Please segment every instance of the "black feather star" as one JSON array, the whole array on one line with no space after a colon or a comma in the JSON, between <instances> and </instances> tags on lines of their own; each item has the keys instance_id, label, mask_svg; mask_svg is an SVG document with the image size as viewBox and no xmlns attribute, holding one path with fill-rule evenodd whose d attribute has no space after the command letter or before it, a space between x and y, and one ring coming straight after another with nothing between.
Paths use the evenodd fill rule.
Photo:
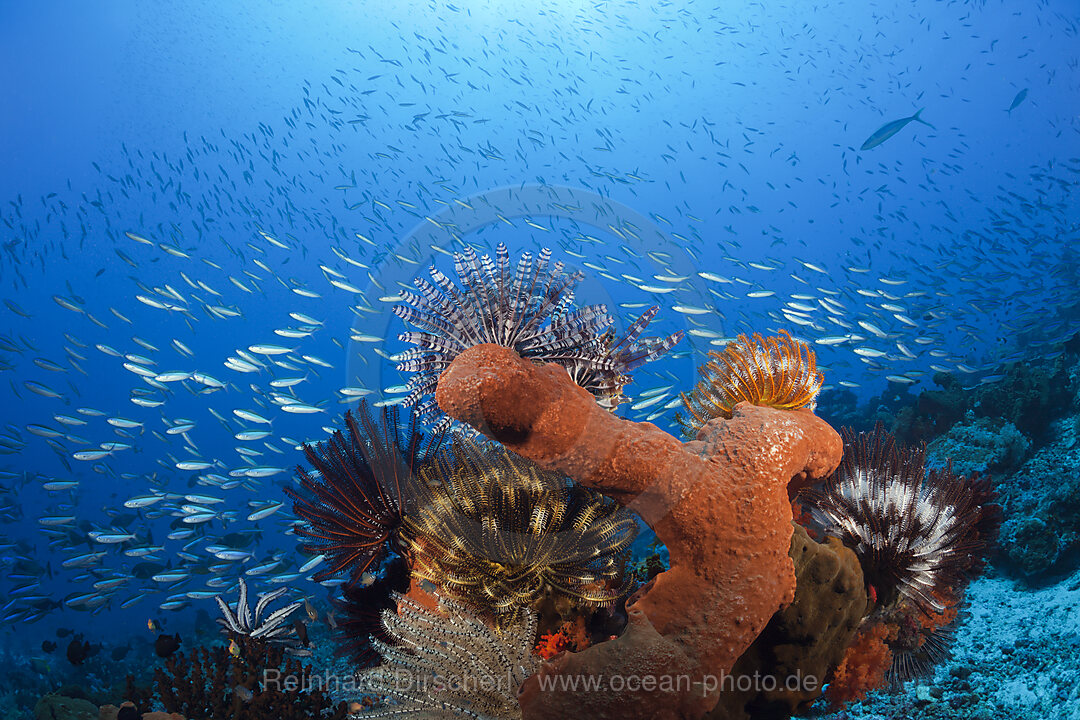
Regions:
<instances>
[{"instance_id":1,"label":"black feather star","mask_svg":"<svg viewBox=\"0 0 1080 720\"><path fill-rule=\"evenodd\" d=\"M378 417L373 416L363 401L355 414L349 412L344 416L348 434L337 431L325 442L305 446L304 451L315 472L298 468L299 488L286 488L286 492L294 501L294 512L307 522L295 531L308 541L302 546L308 553L324 555L327 561L324 569L313 577L320 582L345 571L350 575L349 585L355 584L369 568L374 568L398 542L398 535L420 467L432 460L441 442L441 432L426 437L413 414L403 423L396 408L384 408Z\"/></svg>"},{"instance_id":2,"label":"black feather star","mask_svg":"<svg viewBox=\"0 0 1080 720\"><path fill-rule=\"evenodd\" d=\"M407 592L410 585L410 568L405 558L396 555L384 562L377 572L365 577L366 581L342 587L342 597L331 600L338 613L337 621L339 644L338 655L347 655L358 669L370 667L378 663L380 657L372 641L377 640L387 645L393 644L393 640L387 632L382 622L382 612L387 609L396 612L398 607L393 594Z\"/></svg>"},{"instance_id":3,"label":"black feather star","mask_svg":"<svg viewBox=\"0 0 1080 720\"><path fill-rule=\"evenodd\" d=\"M403 291L394 312L408 324L418 329L400 334L399 339L415 346L397 355L401 372L413 373L407 384L409 392L404 404L416 407L420 417L445 428L451 422L437 407L433 395L440 375L461 352L474 345L490 343L514 349L523 357L540 362L552 362L564 366L578 384L594 395L602 406L611 409L625 400L621 391L629 381L628 372L667 351L683 337L681 331L662 339L639 337L658 310L654 307L645 313L619 338L610 328L614 321L603 304L574 307L574 289L584 274L566 271L563 262L551 262L551 251L543 248L535 259L526 251L512 269L507 246L499 243L493 260L489 255L479 257L471 247L454 255L454 267L460 286L434 267L430 269L431 280L414 279L417 292Z\"/></svg>"},{"instance_id":4,"label":"black feather star","mask_svg":"<svg viewBox=\"0 0 1080 720\"><path fill-rule=\"evenodd\" d=\"M883 608L906 599L926 613L941 613L959 595L966 583L982 566L1000 524L1000 507L992 502L996 496L987 480L955 476L949 468L925 474L925 447L903 448L879 424L873 432L856 435L845 430L845 455L840 467L821 489L804 493L809 511L827 534L836 535L858 555L867 583L875 589Z\"/></svg>"}]
</instances>

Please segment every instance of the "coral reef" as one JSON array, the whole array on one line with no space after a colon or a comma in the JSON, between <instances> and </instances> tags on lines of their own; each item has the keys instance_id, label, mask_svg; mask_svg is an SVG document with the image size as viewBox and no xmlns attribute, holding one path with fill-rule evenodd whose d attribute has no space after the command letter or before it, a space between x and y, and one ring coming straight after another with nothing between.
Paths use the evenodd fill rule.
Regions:
<instances>
[{"instance_id":1,"label":"coral reef","mask_svg":"<svg viewBox=\"0 0 1080 720\"><path fill-rule=\"evenodd\" d=\"M98 720L99 714L98 707L87 700L68 697L62 695L50 694L41 698L34 707L34 720Z\"/></svg>"},{"instance_id":2,"label":"coral reef","mask_svg":"<svg viewBox=\"0 0 1080 720\"><path fill-rule=\"evenodd\" d=\"M395 314L419 330L401 333L400 340L417 346L399 354L398 369L411 374L405 405L416 406L419 416L444 428L449 421L435 404L434 393L440 375L464 349L484 343L501 345L537 362L554 362L565 368L577 383L591 392L602 406L611 409L624 400L622 392L629 379L627 372L665 352L682 338L681 332L665 338L639 338L658 309L649 309L618 339L609 328L614 321L603 304L574 308L574 288L583 277L581 272L566 272L562 262L551 263L551 251L543 248L534 262L531 253L524 253L512 269L507 247L499 243L494 260L488 255L478 257L472 247L454 255L454 269L462 288L433 266L430 270L431 282L419 277L413 280L418 292L402 291L402 303L394 307Z\"/></svg>"},{"instance_id":3,"label":"coral reef","mask_svg":"<svg viewBox=\"0 0 1080 720\"><path fill-rule=\"evenodd\" d=\"M1039 445L1051 422L1063 416L1070 408L1079 409L1075 399L1080 392L1079 334L1061 345L1062 352L1051 360L1012 362L1001 365L975 385L965 387L962 375L938 371L932 378L939 389L927 389L915 396L910 395L907 385L890 384L886 391L859 407L855 406L856 398L843 392L833 392L824 397L818 415L838 426L849 426L859 430L867 430L882 422L902 444L909 445L932 441L946 433L969 413L997 424L1010 423L1025 437Z\"/></svg>"},{"instance_id":4,"label":"coral reef","mask_svg":"<svg viewBox=\"0 0 1080 720\"><path fill-rule=\"evenodd\" d=\"M557 365L537 365L502 346L482 345L464 350L441 376L435 396L445 413L471 425L548 470L563 473L637 511L669 550L672 565L631 597L627 604L628 626L620 637L576 653L564 653L546 664L524 684L520 698L524 718L623 718L628 706L641 718L700 718L718 703L719 692L701 685L702 677L728 671L780 608L794 600L795 576L789 552L792 532L790 496L806 484L830 474L840 460L842 444L834 430L807 410L786 411L740 403L729 418L707 422L694 441L684 444L650 424L628 422L605 411ZM541 683L559 675L694 678L699 685L672 692L665 686L608 688L603 693L564 689L541 692Z\"/></svg>"},{"instance_id":5,"label":"coral reef","mask_svg":"<svg viewBox=\"0 0 1080 720\"><path fill-rule=\"evenodd\" d=\"M963 421L953 425L947 433L927 445L927 460L933 466L943 466L950 461L955 472L963 475L992 472L996 474L1014 469L1023 461L1031 443L1011 422L985 417L976 418L973 411L968 411Z\"/></svg>"},{"instance_id":6,"label":"coral reef","mask_svg":"<svg viewBox=\"0 0 1080 720\"><path fill-rule=\"evenodd\" d=\"M819 720L879 720L904 717L910 720L1038 720L1080 717L1080 622L1075 609L1080 603L1080 572L1043 588L1026 587L1006 577L986 575L974 580L966 589L967 609L958 617L948 659L917 683L908 683L902 692L870 692L864 700L827 713L816 707L813 716Z\"/></svg>"},{"instance_id":7,"label":"coral reef","mask_svg":"<svg viewBox=\"0 0 1080 720\"><path fill-rule=\"evenodd\" d=\"M384 610L383 620L387 634L394 640L393 646L374 640L384 664L358 673L357 679L361 688L391 701L382 706L349 716L354 720L390 717L415 718L419 720L468 717L477 720L518 720L522 717L517 698L518 687L535 671L537 662L531 653L536 633L536 615L530 611L519 610L498 633L472 615L462 606L448 598L439 598L439 611L432 611L404 596L395 595L398 611Z\"/></svg>"},{"instance_id":8,"label":"coral reef","mask_svg":"<svg viewBox=\"0 0 1080 720\"><path fill-rule=\"evenodd\" d=\"M265 594L251 610L247 585L241 579L238 599L234 609L218 597L222 617L219 621L229 638L228 646L194 642L192 651L173 654L154 669L152 688L142 688L129 676L124 696L139 710L145 711L156 705L186 718L211 718L215 720L254 720L269 717L294 720L341 720L346 714L345 703L336 704L331 697L328 676L318 676L298 657L311 654L297 636L307 637L306 627L300 623L284 624L303 603L295 602L267 614L268 606L283 594L285 588Z\"/></svg>"},{"instance_id":9,"label":"coral reef","mask_svg":"<svg viewBox=\"0 0 1080 720\"><path fill-rule=\"evenodd\" d=\"M1080 543L1080 419L1071 416L1052 423L1047 433L1048 439L1015 473L1001 477L998 482L1003 499L1005 520L1002 527L1000 544L1007 566L1026 578L1035 578L1060 569L1071 569L1070 564L1075 563L1074 550Z\"/></svg>"},{"instance_id":10,"label":"coral reef","mask_svg":"<svg viewBox=\"0 0 1080 720\"><path fill-rule=\"evenodd\" d=\"M985 557L994 542L1002 518L989 480L955 475L950 466L925 474L925 446L903 448L879 424L872 433L845 432L845 457L836 474L821 487L802 495L815 522L828 534L840 537L858 556L875 607L831 677L827 697L837 704L865 697L867 692L889 683L895 687L907 680L925 675L944 658L967 583L984 567Z\"/></svg>"},{"instance_id":11,"label":"coral reef","mask_svg":"<svg viewBox=\"0 0 1080 720\"><path fill-rule=\"evenodd\" d=\"M859 429L868 429L874 425L870 423L868 427L864 427L866 420L865 407L859 406L859 398L852 390L842 387L831 387L826 391L819 394L814 413L834 427L853 427Z\"/></svg>"},{"instance_id":12,"label":"coral reef","mask_svg":"<svg viewBox=\"0 0 1080 720\"><path fill-rule=\"evenodd\" d=\"M783 329L778 336L766 338L756 333L752 340L742 334L721 353L709 351L709 361L698 370L703 377L692 393L680 395L689 418L677 413L675 419L688 437L694 437L703 425L716 417L730 418L736 404L743 402L782 409L813 408L825 376L816 369L816 357L806 344L792 339Z\"/></svg>"},{"instance_id":13,"label":"coral reef","mask_svg":"<svg viewBox=\"0 0 1080 720\"><path fill-rule=\"evenodd\" d=\"M1028 437L1040 438L1052 420L1060 416L1068 407L1077 388L1072 382L1068 371L1069 355L1061 355L1053 363L1036 364L1024 362L1010 363L1002 369L1001 378L993 383L981 386L975 391L974 407L978 415L1001 419L1012 424Z\"/></svg>"},{"instance_id":14,"label":"coral reef","mask_svg":"<svg viewBox=\"0 0 1080 720\"><path fill-rule=\"evenodd\" d=\"M155 670L155 692L168 713L178 713L187 718L205 718L239 720L261 720L272 717L278 720L342 720L346 714L345 703L335 704L318 676L297 658L287 656L284 646L238 635L231 647L200 647L189 654L179 653L165 660L164 666Z\"/></svg>"},{"instance_id":15,"label":"coral reef","mask_svg":"<svg viewBox=\"0 0 1080 720\"><path fill-rule=\"evenodd\" d=\"M373 417L366 404L362 401L356 415L346 413L347 438L340 430L318 446L306 445L303 450L315 473L298 468L300 488L286 487L285 491L294 501L294 512L308 523L296 528L296 533L309 541L303 547L311 554L322 554L327 558L326 568L314 575L317 581L325 580L346 570L350 573L349 583L356 583L369 568L383 559L391 549L398 549L399 533L411 492L410 488L421 466L429 461L441 443L442 435L424 436L414 415L403 424L396 408L383 408L378 418Z\"/></svg>"},{"instance_id":16,"label":"coral reef","mask_svg":"<svg viewBox=\"0 0 1080 720\"><path fill-rule=\"evenodd\" d=\"M565 476L541 470L533 463L492 444L460 439L428 468L423 468L414 510L406 518L405 542L415 577L432 582L439 590L500 625L503 617L529 606L536 610L548 591L574 608L610 606L627 593L632 578L624 571L629 547L638 532L636 518L602 495L567 481Z\"/></svg>"},{"instance_id":17,"label":"coral reef","mask_svg":"<svg viewBox=\"0 0 1080 720\"><path fill-rule=\"evenodd\" d=\"M804 710L821 694L830 672L846 657L845 650L851 643L867 610L868 601L861 568L855 553L833 537L820 544L811 539L804 528L795 525L790 551L796 574L795 600L774 615L764 630L735 664L730 674L734 677L773 677L779 686L771 690L753 688L740 692L737 686L724 691L718 706L707 716L712 720L782 720L794 712ZM803 679L795 688L785 687L787 681Z\"/></svg>"},{"instance_id":18,"label":"coral reef","mask_svg":"<svg viewBox=\"0 0 1080 720\"><path fill-rule=\"evenodd\" d=\"M890 382L880 395L871 398L859 406L857 394L845 389L834 389L821 395L815 412L835 427L849 427L858 432L871 432L878 423L883 424L903 445L914 445L932 440L949 430L971 408L972 398L956 375L937 371L932 378L938 389L926 389L916 395L911 392L912 385Z\"/></svg>"},{"instance_id":19,"label":"coral reef","mask_svg":"<svg viewBox=\"0 0 1080 720\"><path fill-rule=\"evenodd\" d=\"M1080 333L1052 349L1051 359L1002 365L976 385L965 388L957 374L938 373L933 377L940 389L923 391L915 398L891 387L885 394L856 409L853 397L837 397L843 393L828 393L818 410L821 417L865 429L878 420L891 427L899 443L910 444L931 440L928 451L932 464L941 466L951 456L956 472L992 472L1002 500L1004 520L999 537L1003 567L1024 578L1042 581L1052 574L1072 570L1080 532L1080 457L1080 430L1076 429L1080 411Z\"/></svg>"},{"instance_id":20,"label":"coral reef","mask_svg":"<svg viewBox=\"0 0 1080 720\"><path fill-rule=\"evenodd\" d=\"M669 568L669 566L658 552L654 552L644 558L640 561L632 564L632 570L635 574L637 581L643 584L648 582L654 577Z\"/></svg>"},{"instance_id":21,"label":"coral reef","mask_svg":"<svg viewBox=\"0 0 1080 720\"><path fill-rule=\"evenodd\" d=\"M913 403L904 401L909 397L905 386L902 394L893 404L895 416L891 423L891 431L899 443L911 446L931 440L946 432L957 422L961 420L970 406L972 399L957 376L951 373L937 372L933 375L933 381L941 390L923 390ZM872 425L879 421L889 423L887 416L876 418Z\"/></svg>"}]
</instances>

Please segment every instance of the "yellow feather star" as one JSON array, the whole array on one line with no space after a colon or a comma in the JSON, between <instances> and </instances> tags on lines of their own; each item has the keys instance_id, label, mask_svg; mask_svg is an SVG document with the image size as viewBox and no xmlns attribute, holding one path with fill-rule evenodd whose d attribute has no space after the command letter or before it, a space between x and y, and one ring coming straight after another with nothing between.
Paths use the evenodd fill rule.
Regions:
<instances>
[{"instance_id":1,"label":"yellow feather star","mask_svg":"<svg viewBox=\"0 0 1080 720\"><path fill-rule=\"evenodd\" d=\"M681 394L689 418L676 413L675 418L687 436L692 437L709 421L718 417L730 418L736 404L743 402L782 409L814 408L824 377L817 369L815 355L807 344L795 340L783 329L778 335L765 338L756 333L752 339L742 334L721 353L709 352L709 361L698 370L703 377L691 394Z\"/></svg>"},{"instance_id":2,"label":"yellow feather star","mask_svg":"<svg viewBox=\"0 0 1080 720\"><path fill-rule=\"evenodd\" d=\"M623 570L629 546L638 532L635 518L614 502L559 475L541 470L530 462L498 446L479 446L472 440L458 439L452 452L442 455L434 466L421 471L421 489L413 512L406 518L403 538L411 558L415 576L437 585L443 593L461 601L501 624L501 619L552 595L571 601L575 606L596 607L612 605L628 591L631 578Z\"/></svg>"}]
</instances>

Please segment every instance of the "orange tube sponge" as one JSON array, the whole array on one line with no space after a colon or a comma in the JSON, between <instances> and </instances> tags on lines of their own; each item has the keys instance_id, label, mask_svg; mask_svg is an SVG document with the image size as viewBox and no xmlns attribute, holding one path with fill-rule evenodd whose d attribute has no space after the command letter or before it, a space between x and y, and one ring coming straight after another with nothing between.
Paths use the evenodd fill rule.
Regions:
<instances>
[{"instance_id":1,"label":"orange tube sponge","mask_svg":"<svg viewBox=\"0 0 1080 720\"><path fill-rule=\"evenodd\" d=\"M607 495L638 513L670 551L671 569L661 573L627 602L628 626L622 636L577 653L567 652L547 663L522 688L519 696L525 720L572 717L607 718L700 718L716 704L719 691L710 681L728 672L778 609L794 600L795 577L789 551L792 532L789 492L831 473L841 460L842 444L837 432L807 410L786 411L740 403L730 419L719 418L704 425L696 440L684 444L653 425L620 419L603 409L557 365L536 365L504 347L480 344L461 353L441 376L435 398L444 412L479 429L517 453ZM592 677L605 684L597 691L555 682L560 677Z\"/></svg>"}]
</instances>

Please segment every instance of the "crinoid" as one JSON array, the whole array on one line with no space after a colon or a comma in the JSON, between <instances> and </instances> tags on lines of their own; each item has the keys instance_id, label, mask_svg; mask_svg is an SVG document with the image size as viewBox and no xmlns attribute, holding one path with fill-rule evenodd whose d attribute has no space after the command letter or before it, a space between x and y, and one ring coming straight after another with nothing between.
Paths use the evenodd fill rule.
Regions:
<instances>
[{"instance_id":1,"label":"crinoid","mask_svg":"<svg viewBox=\"0 0 1080 720\"><path fill-rule=\"evenodd\" d=\"M286 492L294 501L294 512L307 522L295 531L307 539L304 548L308 553L325 555L326 568L314 576L320 582L342 572L350 573L350 584L357 582L363 573L386 556L387 547L395 544L419 469L433 457L441 441L441 435L424 436L414 415L403 423L396 408L385 408L374 418L363 402L355 413L347 412L344 419L349 434L336 431L326 442L305 446L304 451L315 472L298 468L299 488L286 488Z\"/></svg>"},{"instance_id":2,"label":"crinoid","mask_svg":"<svg viewBox=\"0 0 1080 720\"><path fill-rule=\"evenodd\" d=\"M658 311L658 306L653 306L634 321L622 336L617 338L614 331L608 330L595 340L583 345L579 352L566 357L551 359L565 367L575 383L590 392L596 399L600 406L610 410L627 399L622 392L631 379L628 373L642 364L658 357L670 349L682 339L683 333L679 331L665 338L639 338Z\"/></svg>"},{"instance_id":3,"label":"crinoid","mask_svg":"<svg viewBox=\"0 0 1080 720\"><path fill-rule=\"evenodd\" d=\"M393 597L394 593L408 591L410 583L410 572L407 562L403 557L396 555L383 563L376 573L369 573L360 582L342 587L342 597L331 600L338 613L336 623L339 630L336 637L339 641L338 654L349 656L355 667L364 668L377 663L379 658L372 643L373 638L391 644L393 640L386 634L381 615L384 610L396 611L396 604Z\"/></svg>"},{"instance_id":4,"label":"crinoid","mask_svg":"<svg viewBox=\"0 0 1080 720\"><path fill-rule=\"evenodd\" d=\"M477 720L518 720L523 716L516 694L523 681L537 670L538 661L532 654L537 624L535 612L519 610L497 631L484 624L461 605L448 598L439 598L439 613L432 612L409 598L394 593L398 611L386 610L382 616L387 636L395 642L392 646L376 638L374 643L382 656L383 665L357 673L358 683L366 692L389 699L385 705L351 715L352 720L367 720L387 717L429 720L440 718L473 718Z\"/></svg>"},{"instance_id":5,"label":"crinoid","mask_svg":"<svg viewBox=\"0 0 1080 720\"><path fill-rule=\"evenodd\" d=\"M263 613L272 602L286 593L288 588L280 588L264 595L257 602L253 613L248 601L248 588L244 579L240 577L238 600L233 611L226 602L219 597L215 598L223 615L217 621L225 630L238 636L266 642L295 646L299 644L295 636L294 625L285 623L291 615L304 604L298 601L289 604L264 617Z\"/></svg>"},{"instance_id":6,"label":"crinoid","mask_svg":"<svg viewBox=\"0 0 1080 720\"><path fill-rule=\"evenodd\" d=\"M556 474L541 470L532 463L495 445L481 446L462 438L430 468L421 473L429 481L420 492L414 510L406 519L405 540L413 561L414 575L432 582L445 594L458 599L499 623L522 607L533 606L548 597L567 599L577 607L604 607L612 605L628 591L632 575L623 571L629 546L637 534L636 518L613 502Z\"/></svg>"},{"instance_id":7,"label":"crinoid","mask_svg":"<svg viewBox=\"0 0 1080 720\"><path fill-rule=\"evenodd\" d=\"M583 276L580 272L566 272L563 262L551 262L551 251L543 248L535 260L529 252L524 253L512 269L507 247L500 243L493 259L487 255L479 257L471 247L454 255L454 268L461 287L433 266L430 270L431 282L419 277L413 280L418 292L402 291L402 304L394 306L394 313L418 330L403 332L398 338L415 346L397 355L400 371L414 374L408 379L406 405L415 405L422 419L445 425L450 422L434 402L434 391L440 375L461 352L472 346L489 343L507 347L532 360L560 364L606 408L613 408L624 399L621 392L629 381L628 372L667 351L683 336L680 332L666 338L639 338L656 313L656 307L644 313L619 339L609 328L614 321L603 304L574 308L574 288Z\"/></svg>"},{"instance_id":8,"label":"crinoid","mask_svg":"<svg viewBox=\"0 0 1080 720\"><path fill-rule=\"evenodd\" d=\"M910 601L926 613L941 613L957 602L968 579L982 567L983 559L994 541L1000 521L1000 508L992 502L995 496L988 481L955 476L949 469L925 476L925 447L903 448L879 424L873 432L857 434L845 430L845 455L836 473L818 490L807 491L804 495L813 518L826 532L837 536L858 555L867 582L876 591L880 607L887 608L902 600Z\"/></svg>"},{"instance_id":9,"label":"crinoid","mask_svg":"<svg viewBox=\"0 0 1080 720\"><path fill-rule=\"evenodd\" d=\"M927 615L914 603L903 601L889 609L871 616L866 622L884 622L890 629L885 642L890 651L891 661L885 673L885 679L889 685L896 687L906 682L929 674L935 666L947 658L954 640L954 630L952 624L958 611L957 600L950 598L950 611L943 615Z\"/></svg>"},{"instance_id":10,"label":"crinoid","mask_svg":"<svg viewBox=\"0 0 1080 720\"><path fill-rule=\"evenodd\" d=\"M743 402L783 409L814 408L824 377L817 369L815 355L808 345L794 339L782 329L778 335L765 338L756 333L752 339L742 334L721 353L709 351L709 361L699 369L702 379L691 394L681 394L689 418L676 413L675 419L688 437L694 437L707 422L718 417L730 418L735 404Z\"/></svg>"}]
</instances>

